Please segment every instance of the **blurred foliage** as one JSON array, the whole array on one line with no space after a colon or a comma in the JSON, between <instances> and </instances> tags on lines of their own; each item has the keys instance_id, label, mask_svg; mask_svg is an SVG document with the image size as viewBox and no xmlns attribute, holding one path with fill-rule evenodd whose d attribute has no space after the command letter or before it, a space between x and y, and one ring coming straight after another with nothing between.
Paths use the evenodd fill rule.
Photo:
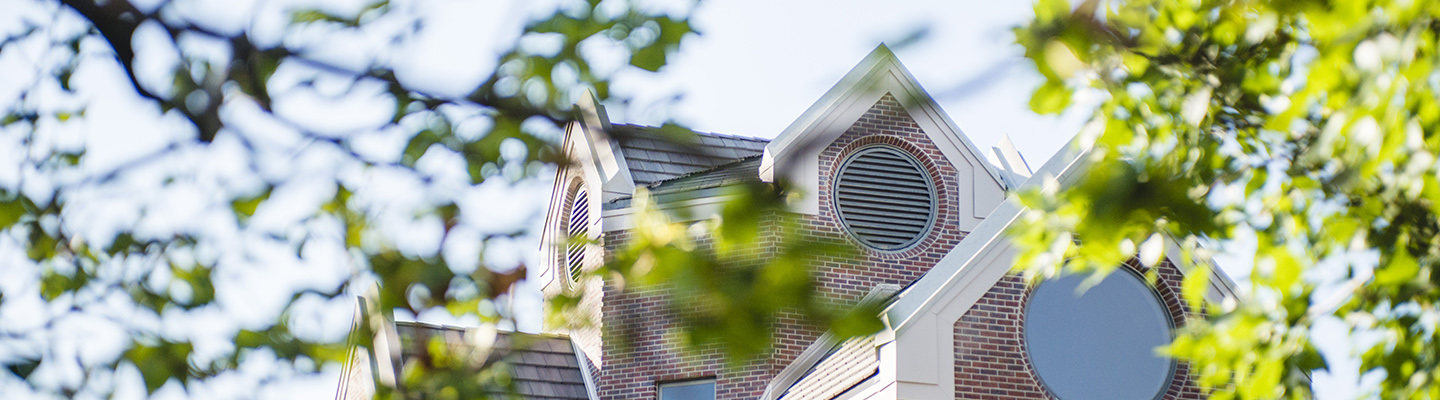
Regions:
<instances>
[{"instance_id":1,"label":"blurred foliage","mask_svg":"<svg viewBox=\"0 0 1440 400\"><path fill-rule=\"evenodd\" d=\"M880 319L880 303L838 304L825 298L810 269L822 260L859 259L859 253L848 241L812 237L800 227L800 216L787 210L786 196L796 194L785 185L753 181L725 187L727 200L716 215L697 221L694 208L662 204L644 188L639 189L631 204L634 225L627 238L608 254L606 265L589 273L622 290L647 295L663 294L667 309L677 318L682 344L694 349L719 347L734 366L768 355L776 332L776 322L787 315L797 315L803 324L831 332L839 340L876 333L884 328ZM623 341L632 340L621 332L613 337ZM581 293L571 293L573 303Z\"/></svg>"},{"instance_id":2,"label":"blurred foliage","mask_svg":"<svg viewBox=\"0 0 1440 400\"><path fill-rule=\"evenodd\" d=\"M1080 134L1090 170L1071 183L1051 181L1023 196L1030 209L1014 233L1025 249L1020 266L1034 276L1050 276L1062 269L1107 271L1132 256L1153 264L1164 251L1163 237L1173 238L1186 252L1175 257L1208 254L1199 244L1253 237L1255 249L1249 283L1241 286L1239 301L1204 304L1209 271L1204 267L1188 271L1184 297L1208 317L1185 327L1167 351L1194 364L1191 370L1213 399L1311 398L1309 374L1330 364L1314 347L1312 331L1320 319L1340 320L1350 337L1378 337L1360 356L1360 372L1383 371L1378 398L1440 398L1440 344L1436 335L1440 314L1440 224L1440 182L1435 158L1440 142L1440 2L1340 0L1231 1L1187 0L1086 1L1075 7L1063 0L1038 0L1033 21L1014 32L1045 81L1032 95L1031 108L1046 115L1076 108L1074 98L1098 99L1090 122Z\"/></svg>"},{"instance_id":3,"label":"blurred foliage","mask_svg":"<svg viewBox=\"0 0 1440 400\"><path fill-rule=\"evenodd\" d=\"M248 375L246 363L273 360L279 367L257 367L260 385L334 366L346 358L346 339L312 333L314 302L346 304L364 282L377 282L379 306L418 314L435 308L493 325L514 322L499 305L525 273L524 267L492 266L483 259L456 260L440 250L452 241L475 240L474 246L504 245L525 231L476 234L474 209L461 204L466 190L490 181L521 182L563 163L557 134L574 116L573 104L583 95L609 101L611 71L591 68L597 56L629 61L626 67L656 72L692 30L686 13L654 11L626 1L571 1L529 23L479 83L455 96L430 92L404 79L400 49L416 44L427 23L414 1L379 1L354 9L282 9L289 19L273 25L260 10L289 5L260 2L250 20L238 25L217 23L198 10L216 5L195 1L35 0L6 7L29 12L14 19L25 25L0 35L0 57L28 57L13 80L16 96L0 99L0 136L7 140L1 168L20 172L0 177L0 248L23 249L24 255L0 260L11 283L0 288L0 364L32 390L65 397L103 398L124 385L124 370L136 370L148 395L172 382L194 396L196 385ZM287 299L274 319L220 325L239 325L220 345L195 337L209 318L229 315L248 304L224 303L225 283L256 273L277 259L295 265L340 264L350 275L306 284L259 278ZM105 127L86 124L90 101L138 101L155 110L155 130L180 132L152 153L127 155L123 162L92 165L86 155L94 139L75 139L77 130L96 137ZM489 388L503 371L442 373L443 367L461 365L438 349L404 371L404 386L415 391L471 396L455 388ZM391 105L377 124L336 130L306 119L284 101L304 94L339 103L379 99ZM73 82L78 75L106 67L121 71L135 97L107 98ZM125 341L119 354L76 354L76 344L50 338L78 330ZM406 246L406 235L434 232L441 247ZM293 194L316 187L324 198L308 205ZM384 179L399 180L409 191L369 185ZM386 195L417 197L412 205L386 201ZM287 209L299 209L296 220L275 219ZM198 215L201 221L156 222ZM360 50L337 57L332 47ZM352 109L344 119L369 118ZM137 192L153 198L132 201ZM157 69L169 79L152 79Z\"/></svg>"}]
</instances>

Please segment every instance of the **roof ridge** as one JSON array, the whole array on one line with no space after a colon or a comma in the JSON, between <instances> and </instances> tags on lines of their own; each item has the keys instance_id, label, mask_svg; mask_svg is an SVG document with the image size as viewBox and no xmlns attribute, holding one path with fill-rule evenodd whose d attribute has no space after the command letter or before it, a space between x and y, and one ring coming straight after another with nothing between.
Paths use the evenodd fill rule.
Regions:
<instances>
[{"instance_id":1,"label":"roof ridge","mask_svg":"<svg viewBox=\"0 0 1440 400\"><path fill-rule=\"evenodd\" d=\"M445 324L438 324L419 321L405 321L393 321L397 326L402 325L406 325L425 328L467 331L471 329L478 329L481 327L471 326L461 326ZM518 335L525 335L545 338L569 340L571 339L568 334L562 333L550 332L532 333L515 330L497 329L496 330L497 334Z\"/></svg>"},{"instance_id":2,"label":"roof ridge","mask_svg":"<svg viewBox=\"0 0 1440 400\"><path fill-rule=\"evenodd\" d=\"M691 129L689 130L698 135L711 137L733 139L767 143L773 140L759 137L743 135L732 134L712 132L704 132ZM644 129L660 129L661 127L637 124L612 124L612 127L620 127Z\"/></svg>"}]
</instances>

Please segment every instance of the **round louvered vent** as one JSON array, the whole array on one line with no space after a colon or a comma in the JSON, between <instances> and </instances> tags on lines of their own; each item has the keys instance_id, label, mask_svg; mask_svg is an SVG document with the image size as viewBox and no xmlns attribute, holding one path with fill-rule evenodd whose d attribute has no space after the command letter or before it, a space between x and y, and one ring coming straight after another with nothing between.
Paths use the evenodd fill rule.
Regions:
<instances>
[{"instance_id":1,"label":"round louvered vent","mask_svg":"<svg viewBox=\"0 0 1440 400\"><path fill-rule=\"evenodd\" d=\"M898 250L911 246L920 240L929 229L936 213L936 200L934 186L924 168L909 154L890 147L875 146L861 149L850 156L840 168L834 189L834 195L842 224L854 238L865 245L881 250Z\"/></svg>"},{"instance_id":2,"label":"round louvered vent","mask_svg":"<svg viewBox=\"0 0 1440 400\"><path fill-rule=\"evenodd\" d=\"M576 192L571 203L567 231L570 241L567 247L565 259L568 269L570 280L578 282L583 266L584 239L588 239L588 198L585 190L581 189Z\"/></svg>"}]
</instances>

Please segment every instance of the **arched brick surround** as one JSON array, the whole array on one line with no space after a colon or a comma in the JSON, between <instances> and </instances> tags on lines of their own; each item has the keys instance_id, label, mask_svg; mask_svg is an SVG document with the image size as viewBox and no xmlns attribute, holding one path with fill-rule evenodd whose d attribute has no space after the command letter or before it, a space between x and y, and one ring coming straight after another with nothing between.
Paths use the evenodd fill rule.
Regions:
<instances>
[{"instance_id":1,"label":"arched brick surround","mask_svg":"<svg viewBox=\"0 0 1440 400\"><path fill-rule=\"evenodd\" d=\"M954 326L955 388L957 399L1055 399L1058 398L1041 383L1025 351L1024 312L1033 291L1019 273L1009 273L989 289ZM1177 328L1183 327L1188 319L1195 317L1180 296L1183 273L1172 263L1166 260L1155 267L1154 288L1168 309L1171 319ZM1160 398L1167 400L1203 398L1189 371L1189 364L1177 361L1171 383ZM1144 276L1151 271L1135 262L1129 262L1124 266Z\"/></svg>"},{"instance_id":2,"label":"arched brick surround","mask_svg":"<svg viewBox=\"0 0 1440 400\"><path fill-rule=\"evenodd\" d=\"M807 228L810 235L850 241L863 251L864 260L838 260L824 263L817 268L819 283L833 299L843 302L858 299L878 284L888 283L905 286L913 282L931 268L968 233L960 230L959 226L957 170L893 96L887 93L846 131L819 154L819 192L820 213L810 218ZM871 250L852 240L841 225L831 188L841 163L857 149L876 144L889 145L914 156L929 174L936 187L937 208L935 225L917 244L901 251Z\"/></svg>"},{"instance_id":3,"label":"arched brick surround","mask_svg":"<svg viewBox=\"0 0 1440 400\"><path fill-rule=\"evenodd\" d=\"M825 260L813 269L817 284L829 299L841 304L853 303L879 284L907 286L922 276L963 239L968 232L959 230L961 214L958 209L960 186L958 171L894 96L887 93L842 134L819 153L819 214L808 217L805 224L806 234L815 238L852 241L860 250L861 258L846 260ZM914 245L901 251L870 250L856 242L843 230L830 188L842 162L852 153L864 147L876 144L889 145L914 156L928 173L936 189L936 221L924 238ZM776 344L775 359L782 369L824 332L799 324L799 318L785 318L795 322L782 325Z\"/></svg>"}]
</instances>

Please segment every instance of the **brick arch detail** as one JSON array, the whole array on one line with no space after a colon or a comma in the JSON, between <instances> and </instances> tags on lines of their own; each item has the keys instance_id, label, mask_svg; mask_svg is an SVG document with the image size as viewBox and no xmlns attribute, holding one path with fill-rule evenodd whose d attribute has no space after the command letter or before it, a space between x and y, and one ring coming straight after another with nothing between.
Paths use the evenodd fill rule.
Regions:
<instances>
[{"instance_id":1,"label":"brick arch detail","mask_svg":"<svg viewBox=\"0 0 1440 400\"><path fill-rule=\"evenodd\" d=\"M818 196L820 214L806 217L805 232L811 237L854 242L841 225L831 189L835 174L844 160L860 148L878 144L888 145L913 156L927 172L935 185L937 205L934 225L918 243L901 251L876 251L862 246L857 260L821 260L814 270L817 283L830 299L843 303L857 299L878 284L909 285L930 269L969 233L959 229L960 215L958 204L960 181L957 170L940 149L892 94L885 94L839 136L820 151L819 158Z\"/></svg>"},{"instance_id":2,"label":"brick arch detail","mask_svg":"<svg viewBox=\"0 0 1440 400\"><path fill-rule=\"evenodd\" d=\"M997 399L1059 399L1042 381L1028 355L1024 329L1024 317L1035 286L1026 282L1021 274L1012 272L1003 277L956 322L954 328L954 368L956 399L984 398ZM1183 276L1179 268L1167 260L1152 268L1147 268L1132 260L1121 265L1148 279L1153 268L1154 278L1149 283L1167 309L1175 328L1179 329L1195 316L1179 295ZM1203 398L1186 362L1176 361L1170 383L1158 399L1170 400Z\"/></svg>"},{"instance_id":3,"label":"brick arch detail","mask_svg":"<svg viewBox=\"0 0 1440 400\"><path fill-rule=\"evenodd\" d=\"M905 138L881 131L883 133L867 136L862 136L846 144L836 152L836 157L832 159L822 180L822 206L825 213L835 216L836 221L840 224L838 206L833 198L834 179L839 175L841 166L857 151L872 146L887 146L907 154L916 159L934 184L936 193L936 210L934 223L920 240L908 247L897 251L879 250L870 248L860 243L848 234L843 236L858 248L877 258L888 259L901 259L913 257L924 253L941 240L941 235L938 231L949 222L957 220L958 216L953 213L958 203L958 196L954 179L941 175L940 168L927 152Z\"/></svg>"}]
</instances>

